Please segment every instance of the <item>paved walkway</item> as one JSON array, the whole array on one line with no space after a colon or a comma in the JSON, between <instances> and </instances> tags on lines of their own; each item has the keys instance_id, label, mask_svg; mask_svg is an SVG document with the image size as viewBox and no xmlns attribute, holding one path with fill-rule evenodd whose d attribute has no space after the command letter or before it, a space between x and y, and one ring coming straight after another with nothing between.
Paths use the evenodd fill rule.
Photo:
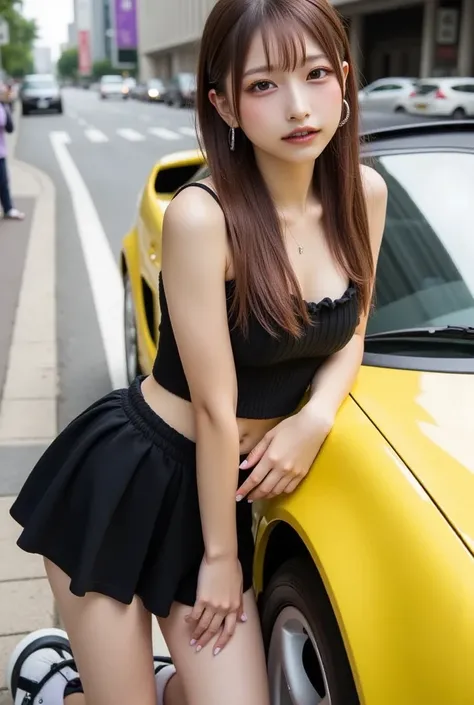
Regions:
<instances>
[{"instance_id":1,"label":"paved walkway","mask_svg":"<svg viewBox=\"0 0 474 705\"><path fill-rule=\"evenodd\" d=\"M56 341L55 258L56 218L54 185L45 174L13 158L18 131L10 138L9 167L15 204L28 215L24 223L0 221L0 705L11 703L6 687L5 670L12 648L26 634L33 630L50 626L59 626L59 620L52 595L45 576L42 558L22 553L15 544L20 529L9 516L9 508L32 467L57 432L57 398L59 394ZM161 636L155 627L155 652L165 652Z\"/></svg>"}]
</instances>

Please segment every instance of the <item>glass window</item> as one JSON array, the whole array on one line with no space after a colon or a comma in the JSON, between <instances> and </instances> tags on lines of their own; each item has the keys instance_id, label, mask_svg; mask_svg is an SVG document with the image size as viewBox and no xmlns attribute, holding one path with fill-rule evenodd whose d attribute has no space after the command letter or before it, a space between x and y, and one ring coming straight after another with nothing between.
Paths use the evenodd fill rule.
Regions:
<instances>
[{"instance_id":1,"label":"glass window","mask_svg":"<svg viewBox=\"0 0 474 705\"><path fill-rule=\"evenodd\" d=\"M452 90L458 91L459 92L470 93L474 93L474 84L466 84L460 85L461 84L452 86Z\"/></svg>"},{"instance_id":2,"label":"glass window","mask_svg":"<svg viewBox=\"0 0 474 705\"><path fill-rule=\"evenodd\" d=\"M377 86L370 91L372 93L385 91L392 90L399 90L403 87L399 84L385 84Z\"/></svg>"},{"instance_id":3,"label":"glass window","mask_svg":"<svg viewBox=\"0 0 474 705\"><path fill-rule=\"evenodd\" d=\"M406 328L451 325L474 326L474 245L472 211L472 200L474 192L474 154L457 152L431 152L381 156L369 162L382 174L388 185L389 195L386 225L377 274L375 309L369 321L368 332L373 333Z\"/></svg>"}]
</instances>

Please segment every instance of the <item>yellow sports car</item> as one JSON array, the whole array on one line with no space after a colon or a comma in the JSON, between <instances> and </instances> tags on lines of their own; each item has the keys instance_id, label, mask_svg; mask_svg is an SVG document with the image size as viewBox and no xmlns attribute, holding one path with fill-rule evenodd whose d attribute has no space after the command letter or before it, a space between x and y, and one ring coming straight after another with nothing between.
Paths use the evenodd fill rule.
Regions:
<instances>
[{"instance_id":1,"label":"yellow sports car","mask_svg":"<svg viewBox=\"0 0 474 705\"><path fill-rule=\"evenodd\" d=\"M294 494L255 506L256 553L254 583L261 611L273 705L474 705L474 230L472 208L474 192L474 123L454 122L393 128L373 133L363 149L363 157L382 173L389 187L388 217L378 271L375 308L368 327L364 363L352 392L341 409L334 428L306 480ZM163 213L177 187L208 174L198 151L170 155L157 164L145 187L135 228L124 238L121 265L125 290L125 343L129 379L151 370L159 335L160 314L157 295Z\"/></svg>"}]
</instances>

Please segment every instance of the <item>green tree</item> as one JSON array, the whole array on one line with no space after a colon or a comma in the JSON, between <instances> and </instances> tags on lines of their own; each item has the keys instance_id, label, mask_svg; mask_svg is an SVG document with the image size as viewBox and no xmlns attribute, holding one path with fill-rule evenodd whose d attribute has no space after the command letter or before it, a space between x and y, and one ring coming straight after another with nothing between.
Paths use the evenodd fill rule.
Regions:
<instances>
[{"instance_id":1,"label":"green tree","mask_svg":"<svg viewBox=\"0 0 474 705\"><path fill-rule=\"evenodd\" d=\"M121 71L113 67L111 61L108 59L96 61L93 65L93 69L92 71L94 79L100 79L104 75L120 75Z\"/></svg>"},{"instance_id":2,"label":"green tree","mask_svg":"<svg viewBox=\"0 0 474 705\"><path fill-rule=\"evenodd\" d=\"M77 76L78 68L78 48L71 48L63 52L58 61L57 65L57 69L60 76L64 78L74 78Z\"/></svg>"},{"instance_id":3,"label":"green tree","mask_svg":"<svg viewBox=\"0 0 474 705\"><path fill-rule=\"evenodd\" d=\"M20 77L33 70L33 57L32 52L34 41L37 36L37 27L35 21L24 18L16 8L17 3L13 2L4 11L0 13L9 24L10 34L10 43L1 48L3 65L5 72L16 77ZM0 0L0 8L5 6L8 0Z\"/></svg>"}]
</instances>

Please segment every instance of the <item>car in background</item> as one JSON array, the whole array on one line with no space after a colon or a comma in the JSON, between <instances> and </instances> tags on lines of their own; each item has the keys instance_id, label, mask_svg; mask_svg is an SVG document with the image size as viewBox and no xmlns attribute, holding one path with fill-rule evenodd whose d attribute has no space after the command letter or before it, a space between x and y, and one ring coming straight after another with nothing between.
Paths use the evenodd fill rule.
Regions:
<instances>
[{"instance_id":1,"label":"car in background","mask_svg":"<svg viewBox=\"0 0 474 705\"><path fill-rule=\"evenodd\" d=\"M127 77L123 79L122 88L122 98L125 99L132 97L134 89L135 91L137 84L136 78L132 77Z\"/></svg>"},{"instance_id":2,"label":"car in background","mask_svg":"<svg viewBox=\"0 0 474 705\"><path fill-rule=\"evenodd\" d=\"M163 81L158 78L154 78L137 85L133 92L132 97L140 101L155 102L164 102L165 88Z\"/></svg>"},{"instance_id":3,"label":"car in background","mask_svg":"<svg viewBox=\"0 0 474 705\"><path fill-rule=\"evenodd\" d=\"M361 111L366 112L391 112L398 110L404 110L401 106L403 99L408 97L413 91L417 83L417 79L404 77L392 77L380 79L369 84L359 91L359 106Z\"/></svg>"},{"instance_id":4,"label":"car in background","mask_svg":"<svg viewBox=\"0 0 474 705\"><path fill-rule=\"evenodd\" d=\"M267 657L272 705L469 705L474 702L474 510L474 245L471 206L474 189L474 122L428 122L373 131L364 136L361 159L384 176L389 194L386 224L377 273L375 307L368 324L363 363L354 387L339 411L336 423L306 479L293 494L253 504L255 541L254 584L259 606ZM165 209L179 186L210 176L199 150L168 155L155 165L144 187L135 224L124 238L120 262L124 288L125 343L128 379L151 372L159 341L160 311L157 284L161 266L161 232Z\"/></svg>"},{"instance_id":5,"label":"car in background","mask_svg":"<svg viewBox=\"0 0 474 705\"><path fill-rule=\"evenodd\" d=\"M171 79L166 87L164 101L168 106L183 107L192 107L195 105L197 84L195 75L191 73L179 73Z\"/></svg>"},{"instance_id":6,"label":"car in background","mask_svg":"<svg viewBox=\"0 0 474 705\"><path fill-rule=\"evenodd\" d=\"M42 111L49 110L53 110L59 113L63 113L63 106L61 90L58 82L54 76L49 74L33 74L25 76L20 89L19 97L22 108L22 114L25 116L29 115L33 110L38 110Z\"/></svg>"},{"instance_id":7,"label":"car in background","mask_svg":"<svg viewBox=\"0 0 474 705\"><path fill-rule=\"evenodd\" d=\"M101 77L99 89L99 95L102 100L114 97L117 98L123 98L123 92L124 80L122 76L118 75L105 75Z\"/></svg>"},{"instance_id":8,"label":"car in background","mask_svg":"<svg viewBox=\"0 0 474 705\"><path fill-rule=\"evenodd\" d=\"M474 77L458 78L440 78L420 80L414 90L400 103L400 107L412 115L436 117L450 117L460 120L474 117Z\"/></svg>"}]
</instances>

